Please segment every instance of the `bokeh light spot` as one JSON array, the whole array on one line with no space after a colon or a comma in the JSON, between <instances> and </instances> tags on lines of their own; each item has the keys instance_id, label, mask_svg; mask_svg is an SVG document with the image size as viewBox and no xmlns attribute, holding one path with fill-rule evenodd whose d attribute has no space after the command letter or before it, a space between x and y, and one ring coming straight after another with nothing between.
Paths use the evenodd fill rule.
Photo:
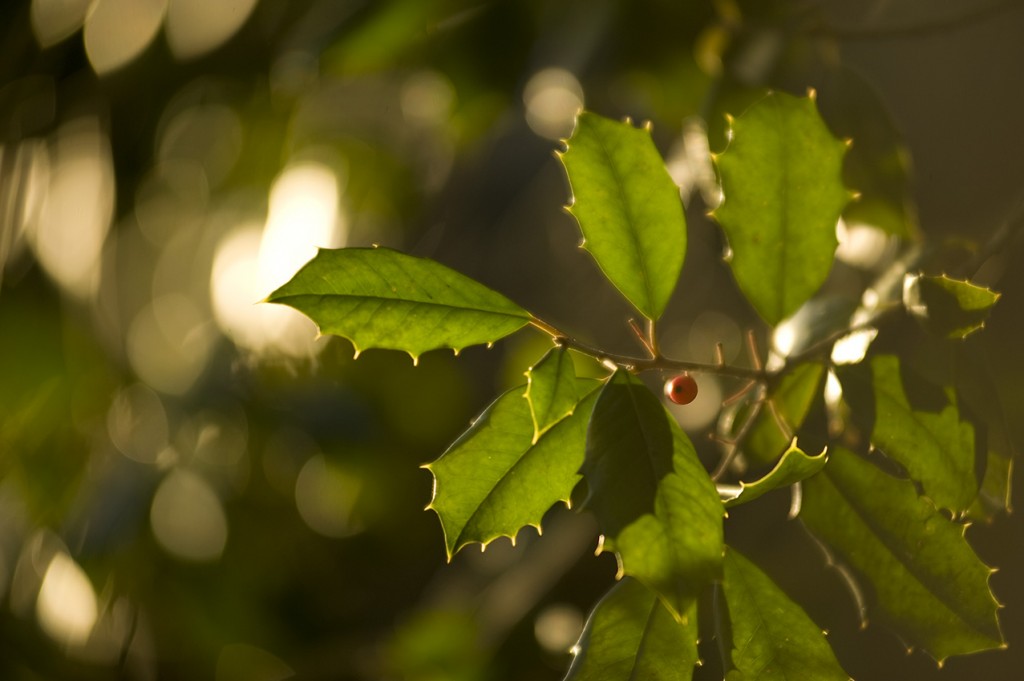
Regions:
<instances>
[{"instance_id":1,"label":"bokeh light spot","mask_svg":"<svg viewBox=\"0 0 1024 681\"><path fill-rule=\"evenodd\" d=\"M82 298L89 298L96 292L99 280L100 256L113 214L115 183L109 141L94 119L81 119L67 124L59 130L52 152L50 179L35 229L30 232L35 253L44 270L68 292Z\"/></svg>"},{"instance_id":2,"label":"bokeh light spot","mask_svg":"<svg viewBox=\"0 0 1024 681\"><path fill-rule=\"evenodd\" d=\"M56 552L49 564L44 575L36 603L36 614L41 628L55 641L66 646L82 646L88 640L98 616L97 599L90 580L80 566L64 552Z\"/></svg>"},{"instance_id":3,"label":"bokeh light spot","mask_svg":"<svg viewBox=\"0 0 1024 681\"><path fill-rule=\"evenodd\" d=\"M267 221L262 230L249 223L238 227L223 238L217 247L211 275L211 294L214 313L220 327L238 345L258 353L276 352L294 357L311 356L318 352L324 343L317 340L315 328L310 320L293 309L277 305L257 304L272 291L289 280L299 268L315 255L318 247L339 247L346 239L345 226L338 209L339 191L337 176L330 168L318 162L305 162L287 167L275 181L271 190Z\"/></svg>"},{"instance_id":4,"label":"bokeh light spot","mask_svg":"<svg viewBox=\"0 0 1024 681\"><path fill-rule=\"evenodd\" d=\"M403 116L411 123L427 125L435 125L443 123L449 114L455 97L454 89L449 81L442 75L434 71L421 71L410 76L402 86L400 97Z\"/></svg>"},{"instance_id":5,"label":"bokeh light spot","mask_svg":"<svg viewBox=\"0 0 1024 681\"><path fill-rule=\"evenodd\" d=\"M162 402L155 392L143 384L135 384L120 391L113 400L107 413L107 429L112 442L121 453L134 460L149 464L156 464L168 443L168 421Z\"/></svg>"},{"instance_id":6,"label":"bokeh light spot","mask_svg":"<svg viewBox=\"0 0 1024 681\"><path fill-rule=\"evenodd\" d=\"M893 241L883 230L870 225L857 223L847 224L844 220L840 219L837 224L836 230L838 245L835 255L836 259L858 268L867 269L877 265L893 245Z\"/></svg>"},{"instance_id":7,"label":"bokeh light spot","mask_svg":"<svg viewBox=\"0 0 1024 681\"><path fill-rule=\"evenodd\" d=\"M540 71L530 78L524 89L523 99L526 109L526 120L531 129L542 137L553 140L568 137L572 132L576 115L584 105L584 96L582 87L574 75L565 69L557 68L549 68Z\"/></svg>"},{"instance_id":8,"label":"bokeh light spot","mask_svg":"<svg viewBox=\"0 0 1024 681\"><path fill-rule=\"evenodd\" d=\"M183 469L179 469L169 473L161 483L154 496L150 515L151 527L158 542L167 552L181 559L199 562L206 562L218 559L224 550L228 534L228 522L219 498L207 482L197 474Z\"/></svg>"},{"instance_id":9,"label":"bokeh light spot","mask_svg":"<svg viewBox=\"0 0 1024 681\"><path fill-rule=\"evenodd\" d=\"M296 505L301 516L308 526L318 533L328 537L341 538L355 534L362 529L358 522L353 518L353 512L361 487L360 481L354 476L342 470L327 460L321 453L310 458L300 471L296 481L295 490Z\"/></svg>"},{"instance_id":10,"label":"bokeh light spot","mask_svg":"<svg viewBox=\"0 0 1024 681\"><path fill-rule=\"evenodd\" d=\"M161 161L181 161L198 163L204 172L210 186L215 187L224 181L235 165L243 147L243 127L238 115L232 108L222 104L211 103L188 107L170 117L160 136L158 156Z\"/></svg>"},{"instance_id":11,"label":"bokeh light spot","mask_svg":"<svg viewBox=\"0 0 1024 681\"><path fill-rule=\"evenodd\" d=\"M234 0L230 2L203 0L171 0L166 19L166 35L171 52L179 59L184 60L193 58L214 50L229 39L239 30L249 17L257 4L257 0Z\"/></svg>"},{"instance_id":12,"label":"bokeh light spot","mask_svg":"<svg viewBox=\"0 0 1024 681\"><path fill-rule=\"evenodd\" d=\"M83 24L92 0L32 0L30 17L33 31L40 46L44 48L54 45L76 32Z\"/></svg>"},{"instance_id":13,"label":"bokeh light spot","mask_svg":"<svg viewBox=\"0 0 1024 681\"><path fill-rule=\"evenodd\" d=\"M534 624L534 633L539 644L548 652L554 654L567 653L576 643L583 629L584 623L583 615L579 608L566 604L553 604L543 609L538 615Z\"/></svg>"},{"instance_id":14,"label":"bokeh light spot","mask_svg":"<svg viewBox=\"0 0 1024 681\"><path fill-rule=\"evenodd\" d=\"M261 244L259 257L260 273L267 293L287 282L299 268L314 256L318 247L335 247L344 242L343 227L340 223L338 210L339 190L337 178L330 168L314 161L289 166L276 179L270 192L269 213Z\"/></svg>"},{"instance_id":15,"label":"bokeh light spot","mask_svg":"<svg viewBox=\"0 0 1024 681\"><path fill-rule=\"evenodd\" d=\"M153 40L161 26L167 7L167 0L94 0L85 20L84 37L86 53L95 72L101 76L128 64L144 51Z\"/></svg>"},{"instance_id":16,"label":"bokeh light spot","mask_svg":"<svg viewBox=\"0 0 1024 681\"><path fill-rule=\"evenodd\" d=\"M127 337L127 353L132 367L141 378L154 388L168 394L179 395L189 391L204 370L212 348L212 338L205 318L190 299L180 294L168 294L155 299L138 313L130 326Z\"/></svg>"}]
</instances>

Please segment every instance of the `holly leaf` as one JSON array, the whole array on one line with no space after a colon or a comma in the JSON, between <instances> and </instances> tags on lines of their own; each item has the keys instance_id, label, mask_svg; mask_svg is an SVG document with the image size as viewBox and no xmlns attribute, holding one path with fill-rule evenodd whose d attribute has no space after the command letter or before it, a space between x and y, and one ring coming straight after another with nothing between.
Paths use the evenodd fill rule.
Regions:
<instances>
[{"instance_id":1,"label":"holly leaf","mask_svg":"<svg viewBox=\"0 0 1024 681\"><path fill-rule=\"evenodd\" d=\"M925 498L919 497L912 482L892 477L869 462L843 449L834 449L823 472L804 482L801 517L809 529L866 578L877 597L879 611L905 641L924 649L941 663L948 656L1004 647L996 614L998 606L987 584L992 571L977 558L964 537L965 527L946 518Z\"/></svg>"},{"instance_id":2,"label":"holly leaf","mask_svg":"<svg viewBox=\"0 0 1024 681\"><path fill-rule=\"evenodd\" d=\"M978 488L975 473L974 427L968 422L961 420L952 391L928 384L909 373L904 375L898 358L891 355L879 355L872 358L868 368L858 365L838 369L844 397L850 407L854 418L870 434L871 442L907 470L911 478L921 483L926 494L941 508L962 514L974 501Z\"/></svg>"},{"instance_id":3,"label":"holly leaf","mask_svg":"<svg viewBox=\"0 0 1024 681\"><path fill-rule=\"evenodd\" d=\"M529 403L534 426L534 442L555 423L573 412L581 397L572 358L568 351L561 347L557 347L548 351L541 360L526 372L528 382L525 396Z\"/></svg>"},{"instance_id":4,"label":"holly leaf","mask_svg":"<svg viewBox=\"0 0 1024 681\"><path fill-rule=\"evenodd\" d=\"M662 314L675 287L686 252L686 225L678 188L671 179L647 129L638 129L627 123L617 122L586 111L578 116L575 129L567 143L567 151L558 155L565 167L573 195L568 210L577 219L584 237L583 247L591 253L607 278L643 315L654 320Z\"/></svg>"},{"instance_id":5,"label":"holly leaf","mask_svg":"<svg viewBox=\"0 0 1024 681\"><path fill-rule=\"evenodd\" d=\"M797 446L795 437L789 448L771 471L763 477L751 483L741 482L739 493L734 497L724 500L725 507L729 508L752 501L775 489L788 486L809 478L823 468L827 460L826 451L822 451L818 456L808 456Z\"/></svg>"},{"instance_id":6,"label":"holly leaf","mask_svg":"<svg viewBox=\"0 0 1024 681\"><path fill-rule=\"evenodd\" d=\"M603 387L595 404L587 436L586 455L581 470L590 491L584 505L595 513L603 536L603 548L616 551L621 575L632 575L657 592L676 617L681 619L704 586L721 575L724 510L714 485L698 459L692 444L655 396L639 380L620 370Z\"/></svg>"},{"instance_id":7,"label":"holly leaf","mask_svg":"<svg viewBox=\"0 0 1024 681\"><path fill-rule=\"evenodd\" d=\"M531 320L530 314L502 295L463 275L434 261L403 254L387 248L350 248L346 249L320 249L315 257L298 271L292 279L269 296L266 301L290 306L311 317L321 332L345 337L353 343L357 352L371 348L403 350L416 359L425 351L438 348L451 348L457 351L469 345L491 343L518 330Z\"/></svg>"},{"instance_id":8,"label":"holly leaf","mask_svg":"<svg viewBox=\"0 0 1024 681\"><path fill-rule=\"evenodd\" d=\"M815 398L820 394L824 365L816 362L808 362L796 366L793 370L786 373L766 397L769 402L762 409L743 447L744 455L756 464L765 464L774 460L788 449L794 435L803 424Z\"/></svg>"},{"instance_id":9,"label":"holly leaf","mask_svg":"<svg viewBox=\"0 0 1024 681\"><path fill-rule=\"evenodd\" d=\"M722 588L727 605L731 625L733 644L731 656L738 677L761 681L850 681L849 675L841 668L821 629L765 574L731 546L725 554Z\"/></svg>"},{"instance_id":10,"label":"holly leaf","mask_svg":"<svg viewBox=\"0 0 1024 681\"><path fill-rule=\"evenodd\" d=\"M590 615L580 640L574 650L575 657L564 681L627 681L633 679L652 681L689 681L698 661L696 607L691 605L680 622L675 619L655 593L636 580L626 577L615 585L601 600Z\"/></svg>"},{"instance_id":11,"label":"holly leaf","mask_svg":"<svg viewBox=\"0 0 1024 681\"><path fill-rule=\"evenodd\" d=\"M437 512L442 524L449 559L465 545L475 542L485 545L499 536L514 538L523 526L539 527L543 514L559 501L568 503L573 488L580 479L578 471L583 460L588 421L598 394L598 382L591 379L576 379L578 393L581 397L571 416L565 416L534 442L533 424L528 403L523 397L523 385L504 393L479 416L472 425L439 459L425 466L435 478L433 499L427 507Z\"/></svg>"},{"instance_id":12,"label":"holly leaf","mask_svg":"<svg viewBox=\"0 0 1024 681\"><path fill-rule=\"evenodd\" d=\"M819 289L829 273L837 244L836 227L839 217L850 196L842 183L841 172L847 144L833 136L818 114L813 95L802 99L784 93L772 93L751 106L740 118L730 119L729 144L725 152L715 157L725 201L712 214L726 233L732 255L731 267L739 287L763 319L772 326L793 313Z\"/></svg>"},{"instance_id":13,"label":"holly leaf","mask_svg":"<svg viewBox=\"0 0 1024 681\"><path fill-rule=\"evenodd\" d=\"M907 274L904 279L903 302L907 310L921 322L931 332L947 338L960 339L983 327L993 305L998 301L1000 294L987 288L975 285L968 281L957 280L944 276L930 276Z\"/></svg>"}]
</instances>

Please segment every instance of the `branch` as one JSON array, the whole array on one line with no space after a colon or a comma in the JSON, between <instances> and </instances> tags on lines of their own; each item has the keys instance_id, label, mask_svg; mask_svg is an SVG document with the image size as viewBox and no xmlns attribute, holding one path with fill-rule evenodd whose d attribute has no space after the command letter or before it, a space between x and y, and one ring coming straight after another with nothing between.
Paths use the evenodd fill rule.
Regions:
<instances>
[{"instance_id":1,"label":"branch","mask_svg":"<svg viewBox=\"0 0 1024 681\"><path fill-rule=\"evenodd\" d=\"M534 327L551 336L555 343L568 349L572 349L587 355L603 363L611 363L634 373L655 370L712 374L729 377L764 382L770 378L770 374L763 369L750 368L716 364L711 364L673 359L664 356L648 357L639 357L610 352L586 344L562 332L555 327L533 316L530 321Z\"/></svg>"},{"instance_id":2,"label":"branch","mask_svg":"<svg viewBox=\"0 0 1024 681\"><path fill-rule=\"evenodd\" d=\"M715 469L711 474L711 479L716 482L727 472L729 467L739 452L743 443L752 430L765 404L765 397L762 386L762 394L758 395L738 432L733 438L725 442L727 449Z\"/></svg>"}]
</instances>

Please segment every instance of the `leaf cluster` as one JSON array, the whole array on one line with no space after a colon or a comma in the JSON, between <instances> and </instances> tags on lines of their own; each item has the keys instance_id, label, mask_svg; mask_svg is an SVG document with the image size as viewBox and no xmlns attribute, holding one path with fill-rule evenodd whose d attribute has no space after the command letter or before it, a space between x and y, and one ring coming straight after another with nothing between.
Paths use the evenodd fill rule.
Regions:
<instances>
[{"instance_id":1,"label":"leaf cluster","mask_svg":"<svg viewBox=\"0 0 1024 681\"><path fill-rule=\"evenodd\" d=\"M724 541L727 510L789 488L796 514L850 579L854 594L906 641L938 659L1003 646L986 567L965 540L966 517L991 517L1008 494L1006 458L976 450L975 424L964 417L954 385L933 385L915 374L900 356L868 348L890 315L916 318L936 337L960 339L980 327L998 295L966 281L908 271L902 291L859 308L801 347L777 342L816 306L835 259L837 223L854 194L842 182L843 159L850 142L836 138L819 115L814 98L771 93L729 122L729 146L714 158L724 202L712 212L728 243L727 261L738 288L777 340L769 357L752 345L749 365L702 364L663 355L657 326L676 287L686 254L687 224L682 202L646 127L583 112L560 157L573 190L570 210L598 267L646 322L632 324L645 354L630 357L589 346L495 292L440 264L383 248L324 250L268 299L304 311L323 332L347 337L358 350L384 348L405 351L415 359L428 350L490 344L528 325L551 337L554 346L526 371L527 382L497 398L429 469L436 482L430 507L441 519L449 558L470 543L488 543L540 523L554 504L569 503L579 485L587 491L580 507L594 515L601 530L600 549L615 552L620 580L592 610L568 679L690 679L698 657L698 631L710 616L729 679L848 679L819 628L758 566ZM719 465L710 473L675 417L640 378L640 374L685 371L715 373L742 384L736 398L721 406ZM577 377L570 350L590 355L610 369L602 381ZM824 414L825 434L804 427L815 409ZM736 464L740 460L769 471L752 480ZM715 605L709 615L697 605L710 592ZM988 462L983 481L975 475L978 456ZM814 443L815 456L804 453L803 441Z\"/></svg>"}]
</instances>

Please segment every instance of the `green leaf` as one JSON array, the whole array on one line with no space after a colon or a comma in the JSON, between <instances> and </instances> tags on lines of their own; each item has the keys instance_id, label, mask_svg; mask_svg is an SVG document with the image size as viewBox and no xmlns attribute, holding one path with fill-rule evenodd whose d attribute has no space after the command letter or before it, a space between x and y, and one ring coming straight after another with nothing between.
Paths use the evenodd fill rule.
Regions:
<instances>
[{"instance_id":1,"label":"green leaf","mask_svg":"<svg viewBox=\"0 0 1024 681\"><path fill-rule=\"evenodd\" d=\"M799 365L784 375L767 397L771 403L763 407L743 447L744 455L754 463L765 464L774 460L788 449L794 434L800 429L816 397L820 394L824 365L816 362L808 362ZM779 420L789 431L783 432ZM770 412L773 404L777 417Z\"/></svg>"},{"instance_id":2,"label":"green leaf","mask_svg":"<svg viewBox=\"0 0 1024 681\"><path fill-rule=\"evenodd\" d=\"M557 347L548 351L541 360L526 372L528 383L525 396L529 403L534 426L534 442L555 423L573 412L581 397L572 358L568 351L562 347Z\"/></svg>"},{"instance_id":3,"label":"green leaf","mask_svg":"<svg viewBox=\"0 0 1024 681\"><path fill-rule=\"evenodd\" d=\"M765 574L731 546L725 555L722 587L728 607L733 639L732 662L743 678L760 681L849 681L850 677L841 668L821 629Z\"/></svg>"},{"instance_id":4,"label":"green leaf","mask_svg":"<svg viewBox=\"0 0 1024 681\"><path fill-rule=\"evenodd\" d=\"M266 301L289 305L310 317L322 332L346 337L355 345L357 353L368 348L402 349L415 359L426 350L451 347L457 351L469 345L491 343L518 330L531 320L530 314L500 294L467 277L436 262L384 248L351 248L333 250L323 249L288 282L270 295Z\"/></svg>"},{"instance_id":5,"label":"green leaf","mask_svg":"<svg viewBox=\"0 0 1024 681\"><path fill-rule=\"evenodd\" d=\"M965 527L944 517L928 500L918 496L912 482L894 478L863 459L843 449L835 449L821 474L804 482L801 517L811 531L840 554L841 558L864 576L874 589L881 613L903 639L926 650L940 662L950 656L1003 647L996 612L998 606L987 585L991 571L975 555L964 537Z\"/></svg>"},{"instance_id":6,"label":"green leaf","mask_svg":"<svg viewBox=\"0 0 1024 681\"><path fill-rule=\"evenodd\" d=\"M903 376L899 359L890 355L877 355L870 360L870 376L860 365L840 368L839 376L844 396L856 419L869 431L872 444L903 466L912 478L921 483L926 494L941 508L948 509L959 515L969 507L975 498L978 488L974 470L975 465L974 430L969 422L961 420L952 391L940 389L908 374ZM920 408L909 399L908 392L913 395Z\"/></svg>"},{"instance_id":7,"label":"green leaf","mask_svg":"<svg viewBox=\"0 0 1024 681\"><path fill-rule=\"evenodd\" d=\"M579 222L584 238L583 246L591 253L608 279L646 317L654 320L662 314L675 287L686 252L686 226L678 188L671 179L648 131L583 111L579 116L565 153L559 154L568 174L572 195L569 211Z\"/></svg>"},{"instance_id":8,"label":"green leaf","mask_svg":"<svg viewBox=\"0 0 1024 681\"><path fill-rule=\"evenodd\" d=\"M521 386L504 393L481 414L467 431L437 460L425 466L435 477L434 496L428 507L436 511L442 523L449 558L465 545L476 541L484 545L500 536L514 537L525 526L539 527L543 514L558 501L568 502L573 488L580 479L578 472L584 456L587 423L598 394L596 380L577 379L577 392L582 398L572 415L562 419L534 443L531 413Z\"/></svg>"},{"instance_id":9,"label":"green leaf","mask_svg":"<svg viewBox=\"0 0 1024 681\"><path fill-rule=\"evenodd\" d=\"M587 436L586 455L581 471L590 490L585 505L596 514L603 536L603 547L617 552L621 574L632 575L658 592L675 617L682 617L704 586L721 575L724 509L714 485L697 458L693 445L654 395L639 380L620 370L602 388L593 412Z\"/></svg>"},{"instance_id":10,"label":"green leaf","mask_svg":"<svg viewBox=\"0 0 1024 681\"><path fill-rule=\"evenodd\" d=\"M721 179L724 201L713 214L726 233L732 253L731 267L739 287L765 321L773 325L793 313L819 289L829 273L837 244L836 227L840 214L850 197L840 177L847 144L835 138L818 115L813 97L798 98L782 93L773 93L751 106L741 117L730 121L730 142L725 152L715 158Z\"/></svg>"},{"instance_id":11,"label":"green leaf","mask_svg":"<svg viewBox=\"0 0 1024 681\"><path fill-rule=\"evenodd\" d=\"M961 339L983 327L992 306L998 301L1000 294L989 289L964 281L952 279L945 276L908 275L904 281L903 302L908 311L921 321L928 330L943 337Z\"/></svg>"},{"instance_id":12,"label":"green leaf","mask_svg":"<svg viewBox=\"0 0 1024 681\"><path fill-rule=\"evenodd\" d=\"M825 449L817 456L809 456L797 447L795 437L789 448L776 465L767 475L752 483L740 482L741 489L738 495L725 501L725 506L729 508L752 501L775 489L788 486L806 479L815 474L824 467L827 458Z\"/></svg>"},{"instance_id":13,"label":"green leaf","mask_svg":"<svg viewBox=\"0 0 1024 681\"><path fill-rule=\"evenodd\" d=\"M576 649L575 657L564 681L689 681L698 661L697 640L696 604L692 605L678 622L666 608L655 593L636 580L624 578L603 597L591 614Z\"/></svg>"}]
</instances>

